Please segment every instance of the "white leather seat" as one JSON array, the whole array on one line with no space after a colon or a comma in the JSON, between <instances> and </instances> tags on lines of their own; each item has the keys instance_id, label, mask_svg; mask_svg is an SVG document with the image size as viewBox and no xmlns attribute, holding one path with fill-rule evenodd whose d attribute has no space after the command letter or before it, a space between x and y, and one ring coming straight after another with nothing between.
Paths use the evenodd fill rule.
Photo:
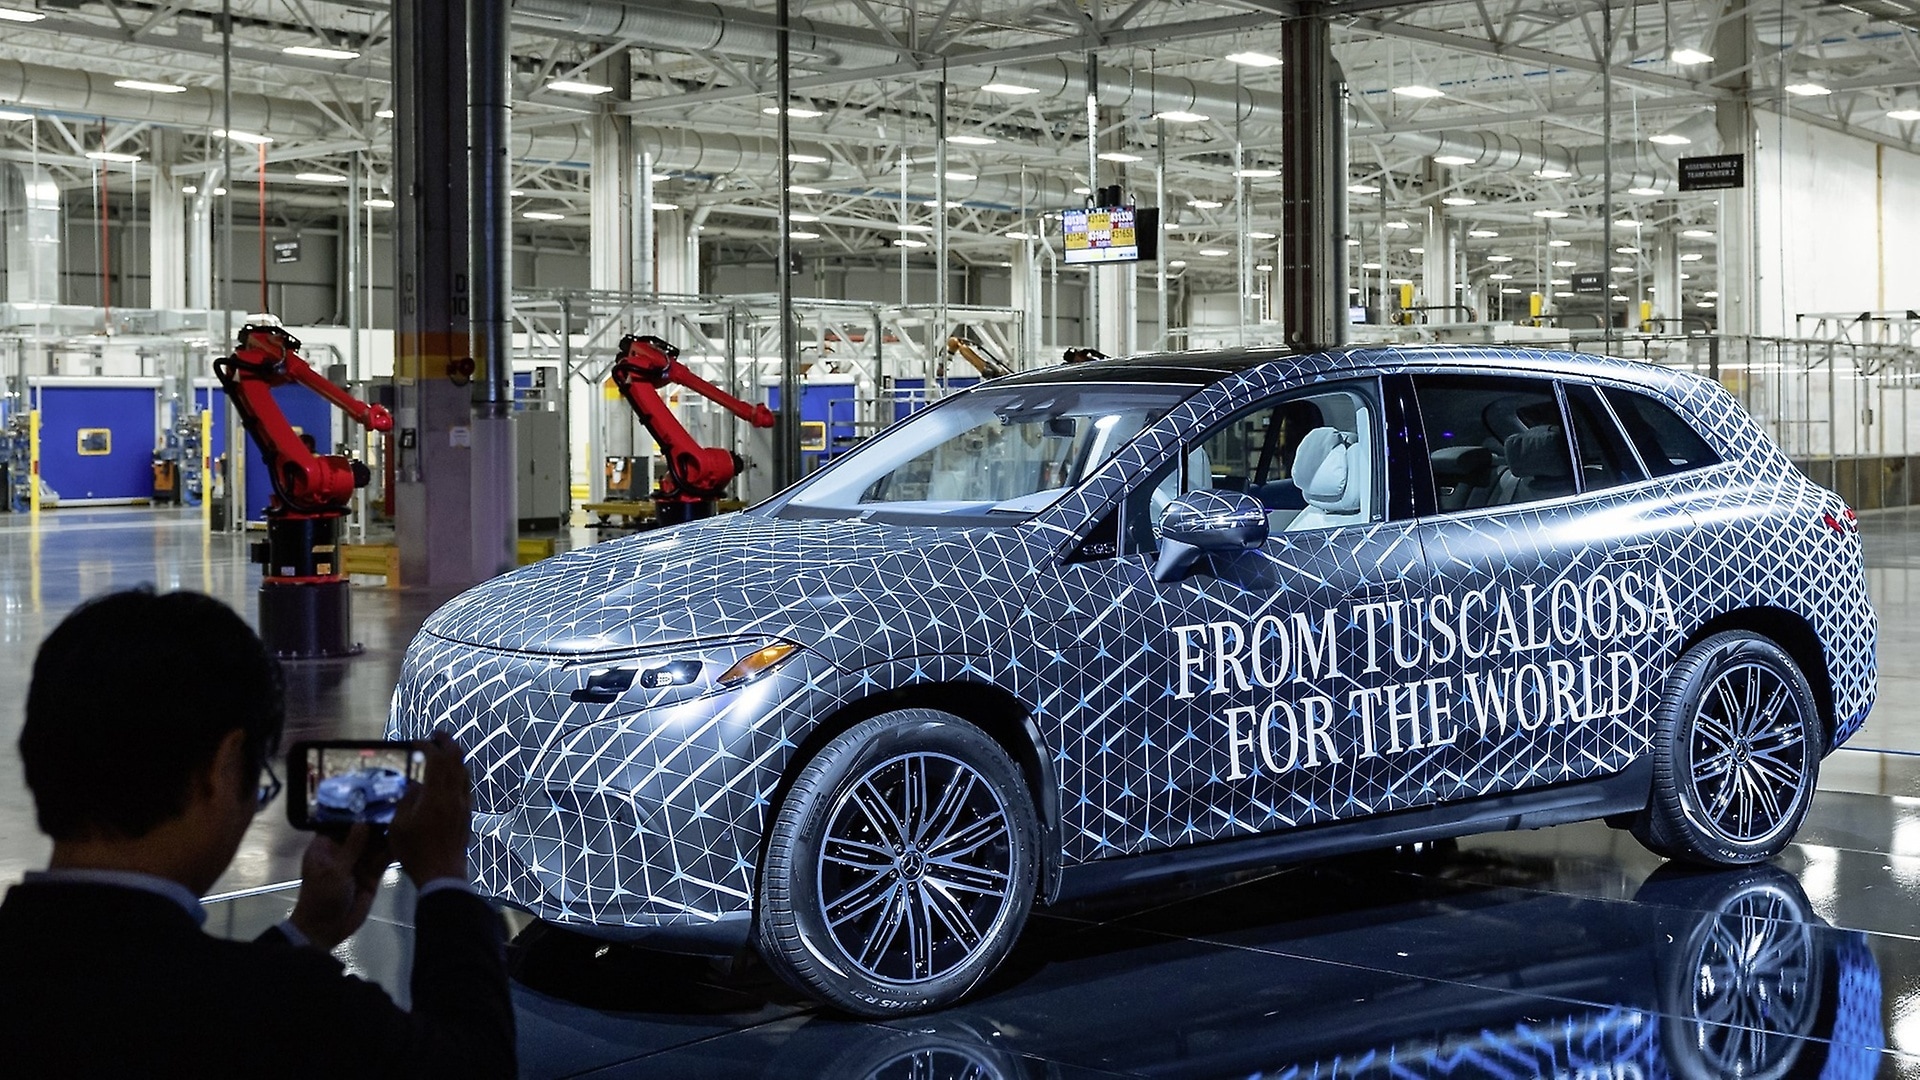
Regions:
<instances>
[{"instance_id":1,"label":"white leather seat","mask_svg":"<svg viewBox=\"0 0 1920 1080\"><path fill-rule=\"evenodd\" d=\"M1293 477L1308 505L1286 526L1289 532L1337 526L1366 520L1366 497L1371 471L1367 449L1355 434L1330 427L1320 427L1309 432L1300 445L1293 464Z\"/></svg>"}]
</instances>

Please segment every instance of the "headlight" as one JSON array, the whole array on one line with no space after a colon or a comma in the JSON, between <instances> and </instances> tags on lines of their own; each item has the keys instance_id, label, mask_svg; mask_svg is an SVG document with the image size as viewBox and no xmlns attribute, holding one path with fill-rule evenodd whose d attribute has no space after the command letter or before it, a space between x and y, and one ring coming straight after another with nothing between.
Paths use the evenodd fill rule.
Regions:
<instances>
[{"instance_id":1,"label":"headlight","mask_svg":"<svg viewBox=\"0 0 1920 1080\"><path fill-rule=\"evenodd\" d=\"M570 691L569 698L576 703L611 704L626 696L635 685L656 693L650 696L653 704L661 703L661 697L682 700L737 688L777 668L802 649L798 644L778 639L761 638L744 640L691 643L686 647L655 650L646 655L614 660L587 661L576 666L586 674L583 682ZM686 692L674 693L675 688L686 688Z\"/></svg>"}]
</instances>

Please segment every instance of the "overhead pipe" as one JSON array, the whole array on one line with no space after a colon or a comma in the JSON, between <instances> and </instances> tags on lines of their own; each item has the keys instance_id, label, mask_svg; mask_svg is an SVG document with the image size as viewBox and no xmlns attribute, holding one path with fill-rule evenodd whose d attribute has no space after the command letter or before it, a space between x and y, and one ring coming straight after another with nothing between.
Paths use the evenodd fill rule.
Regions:
<instances>
[{"instance_id":1,"label":"overhead pipe","mask_svg":"<svg viewBox=\"0 0 1920 1080\"><path fill-rule=\"evenodd\" d=\"M0 59L0 103L59 112L176 126L222 129L230 123L223 119L223 95L213 88L189 87L178 93L156 94L115 87L112 74ZM322 109L309 103L257 94L233 93L231 128L242 131L308 137L333 131L334 123Z\"/></svg>"}]
</instances>

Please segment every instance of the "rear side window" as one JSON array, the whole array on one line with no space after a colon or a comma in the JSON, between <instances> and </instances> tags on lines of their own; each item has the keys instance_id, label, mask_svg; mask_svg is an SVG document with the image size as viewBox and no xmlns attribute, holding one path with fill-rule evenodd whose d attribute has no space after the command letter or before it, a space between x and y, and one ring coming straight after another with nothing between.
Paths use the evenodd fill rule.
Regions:
<instances>
[{"instance_id":1,"label":"rear side window","mask_svg":"<svg viewBox=\"0 0 1920 1080\"><path fill-rule=\"evenodd\" d=\"M1472 375L1415 375L1414 380L1436 492L1437 510L1449 512L1527 503L1575 493L1576 485L1570 449L1553 383L1547 379Z\"/></svg>"},{"instance_id":2,"label":"rear side window","mask_svg":"<svg viewBox=\"0 0 1920 1080\"><path fill-rule=\"evenodd\" d=\"M1594 388L1581 384L1563 383L1568 412L1572 420L1580 462L1583 491L1595 491L1646 479L1621 433Z\"/></svg>"},{"instance_id":3,"label":"rear side window","mask_svg":"<svg viewBox=\"0 0 1920 1080\"><path fill-rule=\"evenodd\" d=\"M1604 392L1649 470L1658 477L1717 464L1721 459L1698 433L1671 408L1646 394L1609 387Z\"/></svg>"}]
</instances>

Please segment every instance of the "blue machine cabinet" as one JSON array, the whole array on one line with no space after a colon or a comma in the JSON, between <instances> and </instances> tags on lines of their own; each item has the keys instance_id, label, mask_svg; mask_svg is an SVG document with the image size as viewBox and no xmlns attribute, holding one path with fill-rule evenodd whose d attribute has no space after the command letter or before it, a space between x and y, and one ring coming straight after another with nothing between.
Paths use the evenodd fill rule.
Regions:
<instances>
[{"instance_id":1,"label":"blue machine cabinet","mask_svg":"<svg viewBox=\"0 0 1920 1080\"><path fill-rule=\"evenodd\" d=\"M41 415L41 476L59 495L62 503L67 505L149 499L153 492L152 453L156 446L159 379L122 377L40 376L29 381ZM82 432L88 432L86 447L82 445Z\"/></svg>"}]
</instances>

